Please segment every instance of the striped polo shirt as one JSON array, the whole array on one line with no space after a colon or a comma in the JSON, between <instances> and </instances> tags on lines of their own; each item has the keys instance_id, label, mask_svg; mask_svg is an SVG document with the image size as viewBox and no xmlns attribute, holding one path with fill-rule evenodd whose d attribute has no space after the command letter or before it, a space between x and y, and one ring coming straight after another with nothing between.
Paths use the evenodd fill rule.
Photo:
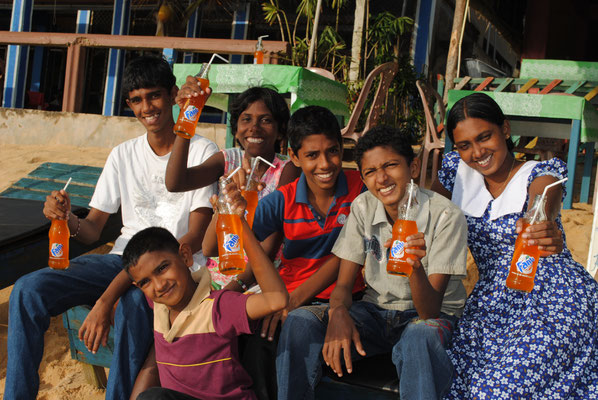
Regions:
<instances>
[{"instance_id":1,"label":"striped polo shirt","mask_svg":"<svg viewBox=\"0 0 598 400\"><path fill-rule=\"evenodd\" d=\"M203 268L193 274L193 278L200 283L187 307L180 312L171 327L168 308L162 304L154 303L154 333L156 356L161 386L201 399L233 399L252 400L257 398L251 388L252 380L239 362L237 335L252 333L254 323L250 323L246 311L246 303L248 296L232 291L210 291L210 279L207 269Z\"/></svg>"},{"instance_id":2,"label":"striped polo shirt","mask_svg":"<svg viewBox=\"0 0 598 400\"><path fill-rule=\"evenodd\" d=\"M303 172L297 180L281 187L259 201L254 218L253 230L257 238L262 241L275 232L282 232L284 236L283 252L279 272L289 292L293 291L318 270L325 261L332 257L331 251L340 232L350 212L351 202L366 189L358 171L342 171L338 177L334 199L326 216L322 216L317 213L308 200L308 188L305 176ZM358 274L353 292L358 292L364 289L362 275ZM329 299L334 284L316 296L321 299Z\"/></svg>"}]
</instances>

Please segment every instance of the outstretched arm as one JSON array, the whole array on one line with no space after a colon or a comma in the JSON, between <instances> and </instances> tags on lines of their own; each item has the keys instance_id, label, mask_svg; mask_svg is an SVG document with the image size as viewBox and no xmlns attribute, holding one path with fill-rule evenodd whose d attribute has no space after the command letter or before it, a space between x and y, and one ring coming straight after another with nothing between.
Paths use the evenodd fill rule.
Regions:
<instances>
[{"instance_id":1,"label":"outstretched arm","mask_svg":"<svg viewBox=\"0 0 598 400\"><path fill-rule=\"evenodd\" d=\"M360 340L360 336L350 315L349 310L352 304L352 291L357 273L358 273L362 265L341 258L337 284L330 297L330 307L328 311L329 319L324 345L322 351L324 360L333 370L339 377L343 375L341 359L341 352L348 373L352 373L351 346L354 344L358 353L365 357L366 354Z\"/></svg>"}]
</instances>

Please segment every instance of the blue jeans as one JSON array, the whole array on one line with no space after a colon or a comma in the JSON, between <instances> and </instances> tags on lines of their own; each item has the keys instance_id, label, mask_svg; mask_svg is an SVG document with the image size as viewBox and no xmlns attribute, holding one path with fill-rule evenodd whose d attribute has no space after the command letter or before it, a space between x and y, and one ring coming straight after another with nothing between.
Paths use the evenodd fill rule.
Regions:
<instances>
[{"instance_id":1,"label":"blue jeans","mask_svg":"<svg viewBox=\"0 0 598 400\"><path fill-rule=\"evenodd\" d=\"M399 379L400 398L429 400L441 397L449 389L452 378L453 368L445 349L449 344L456 318L443 314L440 319L419 320L415 310L401 311L384 310L369 302L359 301L354 302L349 312L360 335L361 341L368 356L391 352L393 362L396 368ZM294 399L313 399L315 388L321 378L323 361L322 350L328 323L328 308L302 307L291 312L283 325L278 345L276 363L279 400ZM353 346L352 359L360 359Z\"/></svg>"},{"instance_id":2,"label":"blue jeans","mask_svg":"<svg viewBox=\"0 0 598 400\"><path fill-rule=\"evenodd\" d=\"M12 400L19 399L36 399L39 383L38 369L43 355L44 333L48 329L51 317L56 316L77 305L93 305L102 294L114 278L122 269L121 256L109 254L107 255L87 255L78 257L70 261L70 267L65 270L41 269L21 277L15 284L9 300L9 317L7 347L7 369L4 398ZM132 287L120 298L115 315L115 340L106 393L106 399L128 399L138 373L153 342L153 315L141 290Z\"/></svg>"}]
</instances>

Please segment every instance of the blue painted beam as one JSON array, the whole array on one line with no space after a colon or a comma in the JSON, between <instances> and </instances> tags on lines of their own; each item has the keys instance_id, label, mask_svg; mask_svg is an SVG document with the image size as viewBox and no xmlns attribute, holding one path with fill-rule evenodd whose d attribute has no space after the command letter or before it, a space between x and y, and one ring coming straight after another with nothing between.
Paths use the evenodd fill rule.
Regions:
<instances>
[{"instance_id":1,"label":"blue painted beam","mask_svg":"<svg viewBox=\"0 0 598 400\"><path fill-rule=\"evenodd\" d=\"M195 38L200 30L200 25L199 12L197 8L190 17L187 24L186 37L191 38ZM194 59L194 54L191 52L185 52L183 58L183 63L191 63L195 62Z\"/></svg>"},{"instance_id":2,"label":"blue painted beam","mask_svg":"<svg viewBox=\"0 0 598 400\"><path fill-rule=\"evenodd\" d=\"M124 60L125 50L111 49L109 51L108 67L105 86L103 108L102 115L109 116L119 115L120 107L120 82L124 65ZM115 0L114 5L113 23L111 35L128 35L130 16L130 0Z\"/></svg>"},{"instance_id":3,"label":"blue painted beam","mask_svg":"<svg viewBox=\"0 0 598 400\"><path fill-rule=\"evenodd\" d=\"M248 27L249 23L250 7L250 3L246 2L240 4L237 8L234 13L232 26L231 33L231 39L238 39L242 40L247 39ZM232 64L241 64L243 59L243 55L229 55L229 62Z\"/></svg>"},{"instance_id":4,"label":"blue painted beam","mask_svg":"<svg viewBox=\"0 0 598 400\"><path fill-rule=\"evenodd\" d=\"M416 14L414 31L413 36L414 44L412 53L413 57L413 61L416 71L423 74L427 73L427 68L429 64L429 56L431 47L436 5L436 0L419 0Z\"/></svg>"},{"instance_id":5,"label":"blue painted beam","mask_svg":"<svg viewBox=\"0 0 598 400\"><path fill-rule=\"evenodd\" d=\"M24 107L24 100L26 80L26 76L28 68L28 60L29 46L8 45L6 53L6 66L2 105L3 107L20 108ZM26 32L31 30L33 4L33 0L13 0L13 4L11 17L10 30L14 32Z\"/></svg>"},{"instance_id":6,"label":"blue painted beam","mask_svg":"<svg viewBox=\"0 0 598 400\"><path fill-rule=\"evenodd\" d=\"M89 30L91 18L91 10L78 10L77 15L76 29L76 33L82 34L86 34L89 33Z\"/></svg>"}]
</instances>

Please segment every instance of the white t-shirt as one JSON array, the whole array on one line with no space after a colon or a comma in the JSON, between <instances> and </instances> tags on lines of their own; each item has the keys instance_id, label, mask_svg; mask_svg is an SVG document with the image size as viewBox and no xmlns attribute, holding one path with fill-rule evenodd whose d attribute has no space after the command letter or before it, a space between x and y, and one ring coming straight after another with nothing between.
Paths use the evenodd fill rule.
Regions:
<instances>
[{"instance_id":1,"label":"white t-shirt","mask_svg":"<svg viewBox=\"0 0 598 400\"><path fill-rule=\"evenodd\" d=\"M168 192L165 185L165 172L170 153L163 156L157 156L150 147L146 133L138 138L129 140L115 147L110 154L98 181L90 203L91 207L110 214L116 213L121 206L123 226L120 235L117 239L111 253L121 255L130 237L143 229L154 226L162 227L169 230L177 239L185 235L188 231L189 213L201 207L210 207L209 198L216 190L216 184L192 191L177 193ZM189 151L188 166L193 166L201 164L218 151L218 147L208 139L195 135L191 140Z\"/></svg>"}]
</instances>

